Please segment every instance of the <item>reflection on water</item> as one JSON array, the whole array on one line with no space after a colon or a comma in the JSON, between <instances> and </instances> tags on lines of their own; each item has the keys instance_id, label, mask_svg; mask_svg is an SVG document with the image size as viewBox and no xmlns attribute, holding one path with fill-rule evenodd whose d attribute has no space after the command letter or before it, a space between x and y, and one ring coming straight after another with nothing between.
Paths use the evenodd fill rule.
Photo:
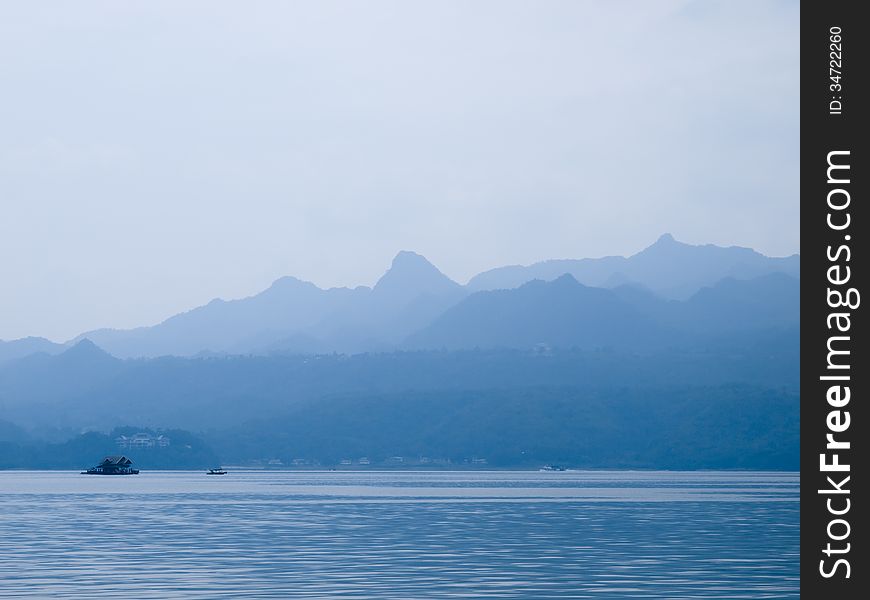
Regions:
<instances>
[{"instance_id":1,"label":"reflection on water","mask_svg":"<svg viewBox=\"0 0 870 600\"><path fill-rule=\"evenodd\" d=\"M213 478L198 472L151 472L129 477L95 477L63 472L0 472L0 597L139 598L509 598L796 598L799 594L799 475L778 473L498 472L234 472Z\"/></svg>"}]
</instances>

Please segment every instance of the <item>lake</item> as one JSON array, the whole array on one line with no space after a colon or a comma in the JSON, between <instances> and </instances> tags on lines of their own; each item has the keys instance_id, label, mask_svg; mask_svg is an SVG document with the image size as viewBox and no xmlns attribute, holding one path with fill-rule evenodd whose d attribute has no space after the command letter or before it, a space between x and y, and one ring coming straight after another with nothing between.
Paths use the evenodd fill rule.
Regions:
<instances>
[{"instance_id":1,"label":"lake","mask_svg":"<svg viewBox=\"0 0 870 600\"><path fill-rule=\"evenodd\" d=\"M799 598L799 475L795 473L747 472L572 472L248 471L232 469L226 476L207 476L202 472L144 472L138 476L100 477L68 472L0 471L0 597L131 598L507 598Z\"/></svg>"}]
</instances>

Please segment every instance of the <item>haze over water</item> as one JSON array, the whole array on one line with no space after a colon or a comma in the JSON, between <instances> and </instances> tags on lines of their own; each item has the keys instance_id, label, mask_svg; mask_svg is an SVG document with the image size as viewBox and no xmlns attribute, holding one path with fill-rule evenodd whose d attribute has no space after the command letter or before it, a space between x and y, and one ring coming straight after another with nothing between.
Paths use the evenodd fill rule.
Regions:
<instances>
[{"instance_id":1,"label":"haze over water","mask_svg":"<svg viewBox=\"0 0 870 600\"><path fill-rule=\"evenodd\" d=\"M69 472L6 472L0 472L0 597L135 598L613 598L799 598L799 474L793 473L729 472L344 472L236 471L214 478L199 472L146 472L134 477L89 477Z\"/></svg>"}]
</instances>

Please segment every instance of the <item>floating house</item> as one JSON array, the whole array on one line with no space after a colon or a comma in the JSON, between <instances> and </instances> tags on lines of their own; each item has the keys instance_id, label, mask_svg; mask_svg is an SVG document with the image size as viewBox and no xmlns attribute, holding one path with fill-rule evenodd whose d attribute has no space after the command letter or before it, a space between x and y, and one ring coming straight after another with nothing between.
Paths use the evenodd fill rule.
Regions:
<instances>
[{"instance_id":1,"label":"floating house","mask_svg":"<svg viewBox=\"0 0 870 600\"><path fill-rule=\"evenodd\" d=\"M134 475L139 473L139 470L132 467L132 460L124 456L106 456L102 462L86 471L81 472L81 474L108 475Z\"/></svg>"}]
</instances>

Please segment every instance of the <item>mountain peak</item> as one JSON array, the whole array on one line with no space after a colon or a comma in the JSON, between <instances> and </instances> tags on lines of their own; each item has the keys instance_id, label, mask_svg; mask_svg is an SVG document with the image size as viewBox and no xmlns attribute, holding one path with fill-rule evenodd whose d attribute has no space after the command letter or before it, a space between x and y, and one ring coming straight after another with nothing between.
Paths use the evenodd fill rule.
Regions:
<instances>
[{"instance_id":1,"label":"mountain peak","mask_svg":"<svg viewBox=\"0 0 870 600\"><path fill-rule=\"evenodd\" d=\"M398 252L391 262L391 269L399 267L411 267L416 266L433 269L437 270L425 257L415 252L406 250L403 250Z\"/></svg>"},{"instance_id":2,"label":"mountain peak","mask_svg":"<svg viewBox=\"0 0 870 600\"><path fill-rule=\"evenodd\" d=\"M415 252L403 250L397 253L393 260L389 269L376 284L376 288L399 278L406 279L434 279L439 278L448 279L434 265L423 256Z\"/></svg>"},{"instance_id":3,"label":"mountain peak","mask_svg":"<svg viewBox=\"0 0 870 600\"><path fill-rule=\"evenodd\" d=\"M67 360L71 358L78 359L78 358L87 359L94 358L115 360L115 358L98 346L88 338L83 338L67 350L63 352L60 356Z\"/></svg>"},{"instance_id":4,"label":"mountain peak","mask_svg":"<svg viewBox=\"0 0 870 600\"><path fill-rule=\"evenodd\" d=\"M67 349L61 344L57 344L41 337L31 337L7 341L0 340L0 362L11 359L22 358L31 354L39 353L52 354L57 354Z\"/></svg>"},{"instance_id":5,"label":"mountain peak","mask_svg":"<svg viewBox=\"0 0 870 600\"><path fill-rule=\"evenodd\" d=\"M411 251L400 251L393 259L390 269L382 276L374 287L374 291L381 294L399 295L408 298L424 293L430 293L439 294L459 289L461 286L447 277L423 256Z\"/></svg>"},{"instance_id":6,"label":"mountain peak","mask_svg":"<svg viewBox=\"0 0 870 600\"><path fill-rule=\"evenodd\" d=\"M266 292L281 292L294 290L315 288L316 286L312 282L305 281L293 276L283 276L275 280L274 280Z\"/></svg>"},{"instance_id":7,"label":"mountain peak","mask_svg":"<svg viewBox=\"0 0 870 600\"><path fill-rule=\"evenodd\" d=\"M678 241L669 233L663 233L655 242L639 252L635 257L643 255L654 254L661 252L665 252L669 254L674 253L678 253L684 250L698 247Z\"/></svg>"},{"instance_id":8,"label":"mountain peak","mask_svg":"<svg viewBox=\"0 0 870 600\"><path fill-rule=\"evenodd\" d=\"M92 341L86 337L76 343L70 350L75 349L82 352L86 351L90 351L99 350L99 347Z\"/></svg>"},{"instance_id":9,"label":"mountain peak","mask_svg":"<svg viewBox=\"0 0 870 600\"><path fill-rule=\"evenodd\" d=\"M581 285L573 275L569 273L565 273L554 280L553 279L553 283L564 286L570 286Z\"/></svg>"}]
</instances>

